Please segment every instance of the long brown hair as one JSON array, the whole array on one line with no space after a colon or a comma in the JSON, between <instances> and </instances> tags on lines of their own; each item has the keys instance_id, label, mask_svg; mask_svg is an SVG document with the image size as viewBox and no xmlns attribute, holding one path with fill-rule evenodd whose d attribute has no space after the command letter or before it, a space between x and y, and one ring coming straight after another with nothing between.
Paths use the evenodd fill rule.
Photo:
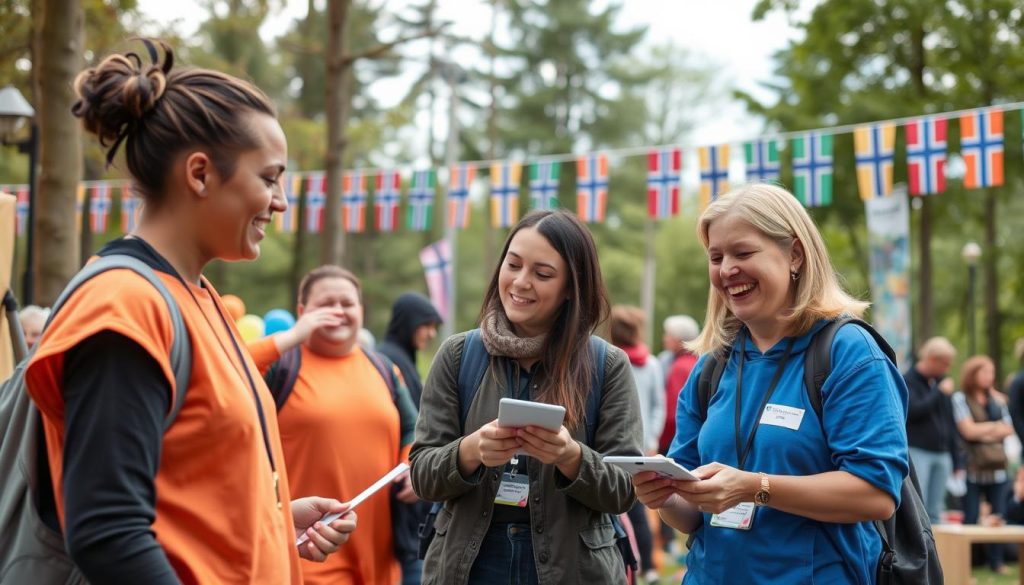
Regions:
<instances>
[{"instance_id":1,"label":"long brown hair","mask_svg":"<svg viewBox=\"0 0 1024 585\"><path fill-rule=\"evenodd\" d=\"M994 363L989 357L982 355L976 355L967 359L961 367L961 389L967 397L973 398L979 393L987 393L989 387L982 387L977 381L978 372L986 365L994 368Z\"/></svg>"},{"instance_id":2,"label":"long brown hair","mask_svg":"<svg viewBox=\"0 0 1024 585\"><path fill-rule=\"evenodd\" d=\"M540 399L545 402L562 405L566 408L566 426L574 429L583 419L594 366L589 344L590 337L599 325L606 320L609 310L608 296L604 285L596 247L590 232L576 216L563 210L550 211L537 211L527 214L510 232L485 294L480 314L481 321L493 310L503 310L499 294L499 274L513 238L520 230L532 228L542 235L564 260L568 271L567 290L569 298L560 308L546 337L539 362L546 371L546 387L541 389Z\"/></svg>"},{"instance_id":3,"label":"long brown hair","mask_svg":"<svg viewBox=\"0 0 1024 585\"><path fill-rule=\"evenodd\" d=\"M205 151L221 175L228 179L233 175L239 154L260 146L245 117L253 112L276 116L275 110L268 97L251 83L217 71L198 68L174 68L174 54L165 42L140 39L147 50L150 63L134 52L109 55L95 67L83 70L73 83L77 98L71 113L83 120L84 128L99 137L101 145L108 147L107 162L111 164L119 147L124 144L128 169L134 179L132 187L151 204L161 204L170 161L181 152L191 149Z\"/></svg>"}]
</instances>

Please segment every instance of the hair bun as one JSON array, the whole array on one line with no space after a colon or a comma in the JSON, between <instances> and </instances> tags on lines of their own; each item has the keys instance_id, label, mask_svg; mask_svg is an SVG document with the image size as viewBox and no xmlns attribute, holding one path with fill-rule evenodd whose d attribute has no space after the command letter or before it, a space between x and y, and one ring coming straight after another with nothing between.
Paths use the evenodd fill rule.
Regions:
<instances>
[{"instance_id":1,"label":"hair bun","mask_svg":"<svg viewBox=\"0 0 1024 585\"><path fill-rule=\"evenodd\" d=\"M108 156L108 161L112 159L118 143L126 137L136 122L141 120L158 105L168 86L168 74L173 64L173 53L167 45L158 41L163 50L163 62L161 63L154 42L147 39L141 39L148 51L153 64L145 65L139 55L133 52L110 55L97 66L81 72L75 80L75 90L78 98L72 108L72 114L83 119L86 130L97 135L104 146L115 144Z\"/></svg>"}]
</instances>

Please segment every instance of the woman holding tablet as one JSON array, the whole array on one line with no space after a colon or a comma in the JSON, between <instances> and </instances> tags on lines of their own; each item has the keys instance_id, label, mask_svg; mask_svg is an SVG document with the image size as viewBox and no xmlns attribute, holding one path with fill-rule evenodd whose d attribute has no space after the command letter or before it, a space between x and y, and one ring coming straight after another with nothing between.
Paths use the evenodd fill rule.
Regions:
<instances>
[{"instance_id":1,"label":"woman holding tablet","mask_svg":"<svg viewBox=\"0 0 1024 585\"><path fill-rule=\"evenodd\" d=\"M424 559L424 584L519 584L622 583L623 568L609 514L624 513L635 499L628 471L601 462L601 454L640 455L642 435L638 401L627 357L616 348L591 342L591 335L609 312L594 241L585 226L573 215L563 211L531 212L511 232L484 298L478 331L452 336L442 346L426 380L411 456L413 487L423 499L444 502L434 525L437 531ZM506 397L559 405L566 409L564 423L556 432L535 426L509 428L498 425L499 401ZM478 386L466 390L463 358L475 353L473 343L483 343L487 367ZM589 432L585 420L590 392L599 392L599 407ZM606 358L599 364L595 356L603 352ZM463 406L461 396L472 397Z\"/></svg>"},{"instance_id":2,"label":"woman holding tablet","mask_svg":"<svg viewBox=\"0 0 1024 585\"><path fill-rule=\"evenodd\" d=\"M840 287L821 236L797 198L779 187L761 184L742 187L714 201L699 218L698 234L708 253L711 287L705 328L692 347L702 355L679 397L676 436L667 455L697 475L701 481L674 481L646 473L635 475L638 498L676 529L693 535L684 583L874 583L882 542L871 521L889 518L898 504L901 486L909 468L905 428L907 391L903 378L866 329L851 323L837 329L831 347L832 368L821 389L823 415L820 422L804 384L804 357L813 336L830 321L845 314L859 316L868 305L849 296ZM708 353L725 365L719 383L703 409L696 386L710 359Z\"/></svg>"}]
</instances>

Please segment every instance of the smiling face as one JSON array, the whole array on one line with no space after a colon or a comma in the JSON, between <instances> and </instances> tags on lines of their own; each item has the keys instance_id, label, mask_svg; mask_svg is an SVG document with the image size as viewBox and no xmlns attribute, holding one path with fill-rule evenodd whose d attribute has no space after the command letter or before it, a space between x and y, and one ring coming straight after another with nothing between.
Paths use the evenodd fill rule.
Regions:
<instances>
[{"instance_id":1,"label":"smiling face","mask_svg":"<svg viewBox=\"0 0 1024 585\"><path fill-rule=\"evenodd\" d=\"M412 336L412 345L417 350L424 350L434 338L436 338L438 326L437 323L432 322L423 324L417 327Z\"/></svg>"},{"instance_id":2,"label":"smiling face","mask_svg":"<svg viewBox=\"0 0 1024 585\"><path fill-rule=\"evenodd\" d=\"M507 253L499 270L498 283L499 298L506 314L517 335L524 337L533 337L548 332L562 304L567 300L568 268L563 258L534 227L519 230L509 244Z\"/></svg>"},{"instance_id":3,"label":"smiling face","mask_svg":"<svg viewBox=\"0 0 1024 585\"><path fill-rule=\"evenodd\" d=\"M233 174L225 180L210 163L201 191L202 207L198 220L201 224L202 244L207 256L231 261L256 259L260 253L260 243L263 239L274 212L284 212L287 206L280 183L287 158L287 146L283 131L275 118L264 114L251 114L246 120L259 147L242 153L237 157Z\"/></svg>"},{"instance_id":4,"label":"smiling face","mask_svg":"<svg viewBox=\"0 0 1024 585\"><path fill-rule=\"evenodd\" d=\"M320 327L314 330L310 337L311 344L331 348L336 355L343 355L351 351L357 343L359 331L363 323L363 308L356 285L347 278L329 276L316 281L310 286L306 302L298 306L297 311L300 316L306 312L325 307L329 307L335 310L335 315L342 321L339 325L332 327Z\"/></svg>"},{"instance_id":5,"label":"smiling face","mask_svg":"<svg viewBox=\"0 0 1024 585\"><path fill-rule=\"evenodd\" d=\"M798 244L782 247L735 214L728 213L712 221L708 228L709 275L712 285L725 300L730 311L749 328L755 336L781 337L780 327L784 326L783 314L795 304L790 272L798 271L802 263L802 247Z\"/></svg>"}]
</instances>

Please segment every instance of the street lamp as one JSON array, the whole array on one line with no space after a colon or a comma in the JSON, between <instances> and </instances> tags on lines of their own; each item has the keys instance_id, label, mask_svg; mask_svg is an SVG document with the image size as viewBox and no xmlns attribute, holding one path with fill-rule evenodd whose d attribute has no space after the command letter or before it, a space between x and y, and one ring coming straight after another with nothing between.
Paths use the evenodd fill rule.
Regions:
<instances>
[{"instance_id":1,"label":"street lamp","mask_svg":"<svg viewBox=\"0 0 1024 585\"><path fill-rule=\"evenodd\" d=\"M36 171L38 156L38 127L34 120L35 111L18 90L11 85L0 89L0 144L12 144L17 146L20 152L29 155L29 192L26 240L26 266L22 281L22 302L25 306L32 302L33 289L34 226L36 190ZM26 121L30 121L30 131L28 140L18 141L11 140L24 125Z\"/></svg>"},{"instance_id":2,"label":"street lamp","mask_svg":"<svg viewBox=\"0 0 1024 585\"><path fill-rule=\"evenodd\" d=\"M968 268L968 310L967 317L968 339L968 355L972 356L976 354L975 335L975 286L977 266L982 254L982 249L975 241L969 241L963 247L961 251L961 255Z\"/></svg>"}]
</instances>

